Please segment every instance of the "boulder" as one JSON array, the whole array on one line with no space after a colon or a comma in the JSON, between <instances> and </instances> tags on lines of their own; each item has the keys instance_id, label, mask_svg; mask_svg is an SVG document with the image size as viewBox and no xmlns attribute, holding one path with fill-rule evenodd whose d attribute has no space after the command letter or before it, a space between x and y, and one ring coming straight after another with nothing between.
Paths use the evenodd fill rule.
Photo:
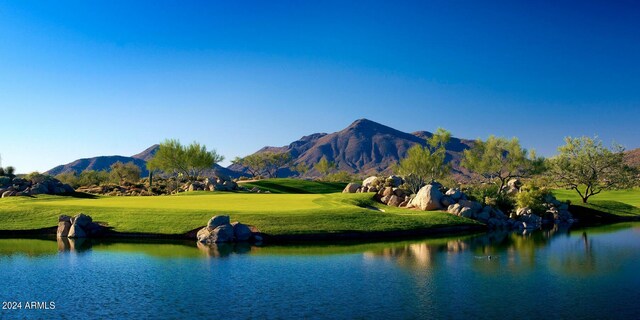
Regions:
<instances>
[{"instance_id":1,"label":"boulder","mask_svg":"<svg viewBox=\"0 0 640 320\"><path fill-rule=\"evenodd\" d=\"M394 175L391 175L385 180L390 183L391 187L397 187L401 186L404 182L402 178L398 176Z\"/></svg>"},{"instance_id":2,"label":"boulder","mask_svg":"<svg viewBox=\"0 0 640 320\"><path fill-rule=\"evenodd\" d=\"M49 189L48 188L45 184L36 183L31 187L30 194L33 195L43 194L47 194Z\"/></svg>"},{"instance_id":3,"label":"boulder","mask_svg":"<svg viewBox=\"0 0 640 320\"><path fill-rule=\"evenodd\" d=\"M393 194L399 197L405 197L406 195L404 190L399 188L393 188Z\"/></svg>"},{"instance_id":4,"label":"boulder","mask_svg":"<svg viewBox=\"0 0 640 320\"><path fill-rule=\"evenodd\" d=\"M74 225L78 225L83 228L88 226L92 221L92 218L89 216L82 213L78 214L72 218L72 224Z\"/></svg>"},{"instance_id":5,"label":"boulder","mask_svg":"<svg viewBox=\"0 0 640 320\"><path fill-rule=\"evenodd\" d=\"M462 217L469 218L473 218L473 215L474 213L472 209L468 207L462 207L458 215Z\"/></svg>"},{"instance_id":6,"label":"boulder","mask_svg":"<svg viewBox=\"0 0 640 320\"><path fill-rule=\"evenodd\" d=\"M530 208L526 207L522 208L518 208L516 211L516 216L529 215L533 214L532 213L532 210Z\"/></svg>"},{"instance_id":7,"label":"boulder","mask_svg":"<svg viewBox=\"0 0 640 320\"><path fill-rule=\"evenodd\" d=\"M345 193L356 193L362 186L358 183L349 183L347 185L342 192Z\"/></svg>"},{"instance_id":8,"label":"boulder","mask_svg":"<svg viewBox=\"0 0 640 320\"><path fill-rule=\"evenodd\" d=\"M479 211L483 208L481 204L480 203L476 201L466 200L461 200L458 202L461 206L470 208L474 213L480 212Z\"/></svg>"},{"instance_id":9,"label":"boulder","mask_svg":"<svg viewBox=\"0 0 640 320\"><path fill-rule=\"evenodd\" d=\"M224 224L218 226L214 228L208 227L203 228L197 233L197 237L199 242L208 244L215 243L231 242L234 241L234 227L230 224Z\"/></svg>"},{"instance_id":10,"label":"boulder","mask_svg":"<svg viewBox=\"0 0 640 320\"><path fill-rule=\"evenodd\" d=\"M376 182L377 178L376 176L370 176L363 181L362 186L365 187L370 187Z\"/></svg>"},{"instance_id":11,"label":"boulder","mask_svg":"<svg viewBox=\"0 0 640 320\"><path fill-rule=\"evenodd\" d=\"M87 236L84 230L79 225L74 223L75 224L72 224L68 232L68 235L66 235L70 238L84 238Z\"/></svg>"},{"instance_id":12,"label":"boulder","mask_svg":"<svg viewBox=\"0 0 640 320\"><path fill-rule=\"evenodd\" d=\"M229 216L225 215L218 215L220 216L215 216L210 219L207 225L207 227L211 228L215 228L222 225L230 224L230 220Z\"/></svg>"},{"instance_id":13,"label":"boulder","mask_svg":"<svg viewBox=\"0 0 640 320\"><path fill-rule=\"evenodd\" d=\"M382 196L385 197L390 197L394 194L393 189L392 187L385 187L382 191Z\"/></svg>"},{"instance_id":14,"label":"boulder","mask_svg":"<svg viewBox=\"0 0 640 320\"><path fill-rule=\"evenodd\" d=\"M458 189L450 189L444 194L446 195L456 202L462 198L462 192Z\"/></svg>"},{"instance_id":15,"label":"boulder","mask_svg":"<svg viewBox=\"0 0 640 320\"><path fill-rule=\"evenodd\" d=\"M447 207L455 203L455 201L449 196L445 196L441 198L441 203L443 207Z\"/></svg>"},{"instance_id":16,"label":"boulder","mask_svg":"<svg viewBox=\"0 0 640 320\"><path fill-rule=\"evenodd\" d=\"M443 195L437 187L431 184L428 184L421 188L415 197L411 200L410 204L422 210L435 210L442 209L441 203L441 199Z\"/></svg>"},{"instance_id":17,"label":"boulder","mask_svg":"<svg viewBox=\"0 0 640 320\"><path fill-rule=\"evenodd\" d=\"M9 197L14 196L18 193L17 192L12 190L9 190L2 193L2 198L6 198Z\"/></svg>"},{"instance_id":18,"label":"boulder","mask_svg":"<svg viewBox=\"0 0 640 320\"><path fill-rule=\"evenodd\" d=\"M246 225L238 222L235 222L231 224L233 228L234 236L235 240L238 241L246 241L250 240L252 236L252 232L250 228Z\"/></svg>"},{"instance_id":19,"label":"boulder","mask_svg":"<svg viewBox=\"0 0 640 320\"><path fill-rule=\"evenodd\" d=\"M457 204L453 204L449 206L448 205L447 212L455 215L459 215L463 207L459 204L455 203Z\"/></svg>"},{"instance_id":20,"label":"boulder","mask_svg":"<svg viewBox=\"0 0 640 320\"><path fill-rule=\"evenodd\" d=\"M72 225L71 225L70 221L59 221L58 223L57 236L58 238L63 237L68 237L70 230Z\"/></svg>"},{"instance_id":21,"label":"boulder","mask_svg":"<svg viewBox=\"0 0 640 320\"><path fill-rule=\"evenodd\" d=\"M399 207L407 207L408 203L409 205L410 199L409 197L405 197L405 200L399 204Z\"/></svg>"},{"instance_id":22,"label":"boulder","mask_svg":"<svg viewBox=\"0 0 640 320\"><path fill-rule=\"evenodd\" d=\"M404 197L399 197L394 194L389 199L386 205L398 207L404 201Z\"/></svg>"}]
</instances>

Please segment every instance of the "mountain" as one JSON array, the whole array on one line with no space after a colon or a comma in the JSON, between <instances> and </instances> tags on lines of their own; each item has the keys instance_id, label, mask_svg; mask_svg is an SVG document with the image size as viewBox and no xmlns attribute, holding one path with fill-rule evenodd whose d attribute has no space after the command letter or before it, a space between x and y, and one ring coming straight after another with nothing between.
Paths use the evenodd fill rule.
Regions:
<instances>
[{"instance_id":1,"label":"mountain","mask_svg":"<svg viewBox=\"0 0 640 320\"><path fill-rule=\"evenodd\" d=\"M159 149L159 145L155 144L141 152L130 157L122 156L101 156L90 158L79 159L67 164L54 167L44 174L55 175L63 173L72 172L79 173L85 170L94 170L98 171L103 170L110 170L111 165L119 161L123 163L133 162L136 165L141 169L141 176L144 177L148 176L148 171L146 167L147 161L153 157ZM218 165L216 165L213 169L204 173L206 175L223 174L230 177L238 177L239 174Z\"/></svg>"},{"instance_id":2,"label":"mountain","mask_svg":"<svg viewBox=\"0 0 640 320\"><path fill-rule=\"evenodd\" d=\"M390 172L390 167L406 156L407 150L417 144L426 145L426 138L431 137L432 133L425 131L406 133L367 119L358 119L345 129L331 134L319 133L306 136L286 146L280 147L264 147L256 152L290 152L295 164L305 163L310 169L324 157L336 163L339 170L344 170L351 173L361 173L365 174L377 172ZM474 142L470 140L452 138L446 147L447 151L447 156L446 160L452 162L454 170L458 169L463 150L468 149ZM232 170L242 172L246 168L236 165L227 167ZM283 169L280 175L291 175L289 171ZM316 173L311 169L310 174Z\"/></svg>"}]
</instances>

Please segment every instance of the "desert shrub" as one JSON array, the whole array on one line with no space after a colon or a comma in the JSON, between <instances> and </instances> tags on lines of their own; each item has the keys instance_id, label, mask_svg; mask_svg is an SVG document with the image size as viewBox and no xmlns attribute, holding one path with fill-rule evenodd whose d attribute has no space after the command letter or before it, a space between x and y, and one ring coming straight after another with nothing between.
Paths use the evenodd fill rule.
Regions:
<instances>
[{"instance_id":1,"label":"desert shrub","mask_svg":"<svg viewBox=\"0 0 640 320\"><path fill-rule=\"evenodd\" d=\"M79 181L79 177L77 176L75 172L65 172L67 173L62 173L55 176L55 178L65 184L67 184L73 187L73 188L77 188L80 186Z\"/></svg>"},{"instance_id":2,"label":"desert shrub","mask_svg":"<svg viewBox=\"0 0 640 320\"><path fill-rule=\"evenodd\" d=\"M345 171L338 171L338 172L327 174L322 180L322 181L331 182L351 182L353 179L353 175Z\"/></svg>"},{"instance_id":3,"label":"desert shrub","mask_svg":"<svg viewBox=\"0 0 640 320\"><path fill-rule=\"evenodd\" d=\"M515 202L514 198L507 195L499 192L499 187L494 184L484 184L467 188L464 192L470 200L478 201L484 205L488 205L499 209L504 212L509 212L513 210L515 206Z\"/></svg>"},{"instance_id":4,"label":"desert shrub","mask_svg":"<svg viewBox=\"0 0 640 320\"><path fill-rule=\"evenodd\" d=\"M53 177L49 176L51 175L42 174L36 171L31 173L30 173L25 176L25 179L32 182L33 183L43 183L43 182L51 180Z\"/></svg>"},{"instance_id":5,"label":"desert shrub","mask_svg":"<svg viewBox=\"0 0 640 320\"><path fill-rule=\"evenodd\" d=\"M517 206L520 208L528 207L535 213L540 214L545 212L544 202L545 197L550 193L545 188L541 188L536 185L532 183L528 183L522 187L519 193L517 193L515 197Z\"/></svg>"},{"instance_id":6,"label":"desert shrub","mask_svg":"<svg viewBox=\"0 0 640 320\"><path fill-rule=\"evenodd\" d=\"M105 171L86 170L80 173L79 178L78 184L81 186L98 186L105 183L109 181L109 173Z\"/></svg>"},{"instance_id":7,"label":"desert shrub","mask_svg":"<svg viewBox=\"0 0 640 320\"><path fill-rule=\"evenodd\" d=\"M0 176L0 187L6 187L10 185L12 180L10 177L6 176Z\"/></svg>"}]
</instances>

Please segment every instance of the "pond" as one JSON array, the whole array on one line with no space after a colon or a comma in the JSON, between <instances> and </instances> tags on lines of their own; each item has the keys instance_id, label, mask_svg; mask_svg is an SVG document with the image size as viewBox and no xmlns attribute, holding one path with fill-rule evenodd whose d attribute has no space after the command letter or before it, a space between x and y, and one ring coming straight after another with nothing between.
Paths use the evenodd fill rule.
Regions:
<instances>
[{"instance_id":1,"label":"pond","mask_svg":"<svg viewBox=\"0 0 640 320\"><path fill-rule=\"evenodd\" d=\"M471 236L394 242L322 245L254 246L204 247L191 242L149 242L67 241L23 239L0 239L1 300L5 309L0 310L0 318L139 318L182 319L196 317L230 319L327 318L336 319L477 319L516 318L637 319L640 309L640 223L627 223L587 229L538 231L530 234L494 233Z\"/></svg>"}]
</instances>

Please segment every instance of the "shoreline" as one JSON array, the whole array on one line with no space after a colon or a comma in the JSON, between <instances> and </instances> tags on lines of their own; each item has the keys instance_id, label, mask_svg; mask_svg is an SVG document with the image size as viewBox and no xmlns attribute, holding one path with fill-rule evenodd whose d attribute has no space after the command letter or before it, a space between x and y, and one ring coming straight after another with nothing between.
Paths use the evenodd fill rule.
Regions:
<instances>
[{"instance_id":1,"label":"shoreline","mask_svg":"<svg viewBox=\"0 0 640 320\"><path fill-rule=\"evenodd\" d=\"M360 241L401 240L414 237L429 236L437 236L460 235L470 234L482 232L488 230L485 225L470 225L448 226L419 229L367 232L362 232L350 231L331 233L289 234L274 235L262 234L265 244L281 244L307 242L344 241ZM126 232L120 232L109 230L98 236L86 239L142 239L165 240L184 240L197 241L196 234L203 226L181 234L134 233ZM25 230L0 230L0 238L36 238L56 236L57 227Z\"/></svg>"}]
</instances>

